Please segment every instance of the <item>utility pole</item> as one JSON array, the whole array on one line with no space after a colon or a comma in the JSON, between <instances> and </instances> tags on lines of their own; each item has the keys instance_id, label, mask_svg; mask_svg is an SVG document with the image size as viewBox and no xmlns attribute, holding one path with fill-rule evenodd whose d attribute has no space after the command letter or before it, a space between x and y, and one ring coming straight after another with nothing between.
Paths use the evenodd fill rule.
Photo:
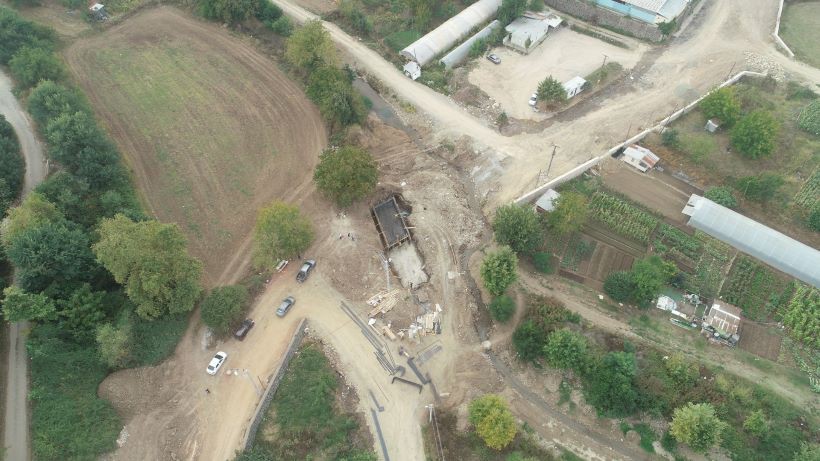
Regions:
<instances>
[{"instance_id":1,"label":"utility pole","mask_svg":"<svg viewBox=\"0 0 820 461\"><path fill-rule=\"evenodd\" d=\"M603 70L605 66L608 56L605 54L603 54L604 57L600 72L599 73L598 80L595 85L599 84L603 76Z\"/></svg>"},{"instance_id":2,"label":"utility pole","mask_svg":"<svg viewBox=\"0 0 820 461\"><path fill-rule=\"evenodd\" d=\"M549 173L551 168L552 163L556 153L557 145L553 144L553 149L548 166L546 174L547 178L549 177Z\"/></svg>"}]
</instances>

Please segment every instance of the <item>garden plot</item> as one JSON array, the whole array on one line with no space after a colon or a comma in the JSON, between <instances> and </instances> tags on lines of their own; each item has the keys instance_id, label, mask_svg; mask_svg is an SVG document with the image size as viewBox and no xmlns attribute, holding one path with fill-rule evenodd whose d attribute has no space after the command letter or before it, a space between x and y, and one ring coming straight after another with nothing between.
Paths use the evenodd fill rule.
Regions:
<instances>
[{"instance_id":1,"label":"garden plot","mask_svg":"<svg viewBox=\"0 0 820 461\"><path fill-rule=\"evenodd\" d=\"M573 31L565 27L550 32L549 36L528 55L522 55L505 47L496 47L491 51L501 58L501 64L497 65L483 59L478 60L476 67L469 73L468 80L480 88L501 105L502 109L511 117L523 119L542 119L546 116L535 112L528 104L529 96L536 91L539 82L551 75L562 83L576 76L586 77L601 66L605 55L609 56L608 61L620 63L624 68L632 68L638 61L646 48L643 44L635 50L620 48L597 39Z\"/></svg>"},{"instance_id":2,"label":"garden plot","mask_svg":"<svg viewBox=\"0 0 820 461\"><path fill-rule=\"evenodd\" d=\"M721 298L743 309L744 316L752 319L761 320L767 317L776 306L780 294L786 287L786 277L777 273L747 256L741 255L735 259L728 277L721 291ZM774 297L775 303L771 303Z\"/></svg>"},{"instance_id":3,"label":"garden plot","mask_svg":"<svg viewBox=\"0 0 820 461\"><path fill-rule=\"evenodd\" d=\"M741 327L741 337L738 347L758 356L774 361L778 361L782 343L783 337L782 331L778 330L771 326L752 321L744 318Z\"/></svg>"}]
</instances>

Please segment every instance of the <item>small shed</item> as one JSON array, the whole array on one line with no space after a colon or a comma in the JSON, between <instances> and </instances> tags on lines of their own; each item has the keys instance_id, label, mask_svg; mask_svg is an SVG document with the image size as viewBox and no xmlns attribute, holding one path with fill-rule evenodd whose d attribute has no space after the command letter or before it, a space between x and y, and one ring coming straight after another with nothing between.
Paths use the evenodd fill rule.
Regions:
<instances>
[{"instance_id":1,"label":"small shed","mask_svg":"<svg viewBox=\"0 0 820 461\"><path fill-rule=\"evenodd\" d=\"M102 21L108 18L108 15L103 4L95 3L89 7L89 14L94 20Z\"/></svg>"},{"instance_id":2,"label":"small shed","mask_svg":"<svg viewBox=\"0 0 820 461\"><path fill-rule=\"evenodd\" d=\"M536 201L535 206L536 211L540 213L548 212L552 212L555 208L556 202L560 195L558 192L553 189L549 189Z\"/></svg>"},{"instance_id":3,"label":"small shed","mask_svg":"<svg viewBox=\"0 0 820 461\"><path fill-rule=\"evenodd\" d=\"M694 313L694 309L688 309L685 303L680 304L670 297L665 295L660 295L656 303L657 308L668 312L687 321L691 321Z\"/></svg>"},{"instance_id":4,"label":"small shed","mask_svg":"<svg viewBox=\"0 0 820 461\"><path fill-rule=\"evenodd\" d=\"M420 77L421 73L421 68L419 64L414 61L410 61L404 65L403 70L404 74L408 77L415 81L416 79Z\"/></svg>"},{"instance_id":5,"label":"small shed","mask_svg":"<svg viewBox=\"0 0 820 461\"><path fill-rule=\"evenodd\" d=\"M516 19L504 28L507 34L503 40L503 44L521 53L527 54L547 37L550 28L557 28L563 21L561 18L553 14L545 14L530 12L526 12L523 16Z\"/></svg>"},{"instance_id":6,"label":"small shed","mask_svg":"<svg viewBox=\"0 0 820 461\"><path fill-rule=\"evenodd\" d=\"M736 344L739 340L739 336L741 323L741 309L735 306L721 302L715 302L705 311L703 322L703 329L712 332L716 336L732 344Z\"/></svg>"},{"instance_id":7,"label":"small shed","mask_svg":"<svg viewBox=\"0 0 820 461\"><path fill-rule=\"evenodd\" d=\"M586 80L579 76L577 76L563 84L568 99L572 98L579 93L584 89L587 82Z\"/></svg>"},{"instance_id":8,"label":"small shed","mask_svg":"<svg viewBox=\"0 0 820 461\"><path fill-rule=\"evenodd\" d=\"M719 128L720 124L718 120L714 119L708 119L706 125L705 124L705 129L711 133L715 133L718 128Z\"/></svg>"},{"instance_id":9,"label":"small shed","mask_svg":"<svg viewBox=\"0 0 820 461\"><path fill-rule=\"evenodd\" d=\"M660 158L650 151L650 150L638 145L632 145L624 149L622 158L620 159L636 168L642 172L646 172L654 167L660 159Z\"/></svg>"}]
</instances>

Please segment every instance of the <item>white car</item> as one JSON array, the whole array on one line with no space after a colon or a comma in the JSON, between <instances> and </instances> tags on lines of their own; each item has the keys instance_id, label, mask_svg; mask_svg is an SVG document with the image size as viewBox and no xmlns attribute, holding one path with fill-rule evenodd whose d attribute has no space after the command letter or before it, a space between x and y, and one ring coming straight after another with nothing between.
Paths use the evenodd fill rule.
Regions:
<instances>
[{"instance_id":1,"label":"white car","mask_svg":"<svg viewBox=\"0 0 820 461\"><path fill-rule=\"evenodd\" d=\"M211 360L206 370L209 375L216 375L216 374L227 358L227 353L219 350Z\"/></svg>"},{"instance_id":2,"label":"white car","mask_svg":"<svg viewBox=\"0 0 820 461\"><path fill-rule=\"evenodd\" d=\"M537 94L535 93L533 93L530 98L528 103L529 105L530 106L535 107L537 103Z\"/></svg>"}]
</instances>

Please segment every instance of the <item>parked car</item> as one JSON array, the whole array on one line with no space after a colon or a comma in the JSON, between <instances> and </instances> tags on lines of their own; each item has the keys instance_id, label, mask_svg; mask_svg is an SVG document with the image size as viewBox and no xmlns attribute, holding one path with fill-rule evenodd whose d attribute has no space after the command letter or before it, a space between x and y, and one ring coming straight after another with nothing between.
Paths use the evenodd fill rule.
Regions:
<instances>
[{"instance_id":1,"label":"parked car","mask_svg":"<svg viewBox=\"0 0 820 461\"><path fill-rule=\"evenodd\" d=\"M206 372L210 375L216 375L216 374L227 358L227 353L219 350L211 360L207 367Z\"/></svg>"},{"instance_id":2,"label":"parked car","mask_svg":"<svg viewBox=\"0 0 820 461\"><path fill-rule=\"evenodd\" d=\"M305 281L308 277L310 272L312 271L316 264L316 260L305 260L298 273L296 277L297 282L301 283Z\"/></svg>"},{"instance_id":3,"label":"parked car","mask_svg":"<svg viewBox=\"0 0 820 461\"><path fill-rule=\"evenodd\" d=\"M295 303L295 299L291 296L287 296L282 302L276 311L276 315L280 317L284 317L289 311Z\"/></svg>"},{"instance_id":4,"label":"parked car","mask_svg":"<svg viewBox=\"0 0 820 461\"><path fill-rule=\"evenodd\" d=\"M533 107L535 107L537 103L537 94L535 93L533 93L530 98L528 104Z\"/></svg>"},{"instance_id":5,"label":"parked car","mask_svg":"<svg viewBox=\"0 0 820 461\"><path fill-rule=\"evenodd\" d=\"M243 340L245 337L253 327L256 323L251 319L245 319L242 323L240 327L238 328L234 334L235 339Z\"/></svg>"},{"instance_id":6,"label":"parked car","mask_svg":"<svg viewBox=\"0 0 820 461\"><path fill-rule=\"evenodd\" d=\"M501 63L501 58L494 54L488 54L486 57L488 60L497 65Z\"/></svg>"}]
</instances>

